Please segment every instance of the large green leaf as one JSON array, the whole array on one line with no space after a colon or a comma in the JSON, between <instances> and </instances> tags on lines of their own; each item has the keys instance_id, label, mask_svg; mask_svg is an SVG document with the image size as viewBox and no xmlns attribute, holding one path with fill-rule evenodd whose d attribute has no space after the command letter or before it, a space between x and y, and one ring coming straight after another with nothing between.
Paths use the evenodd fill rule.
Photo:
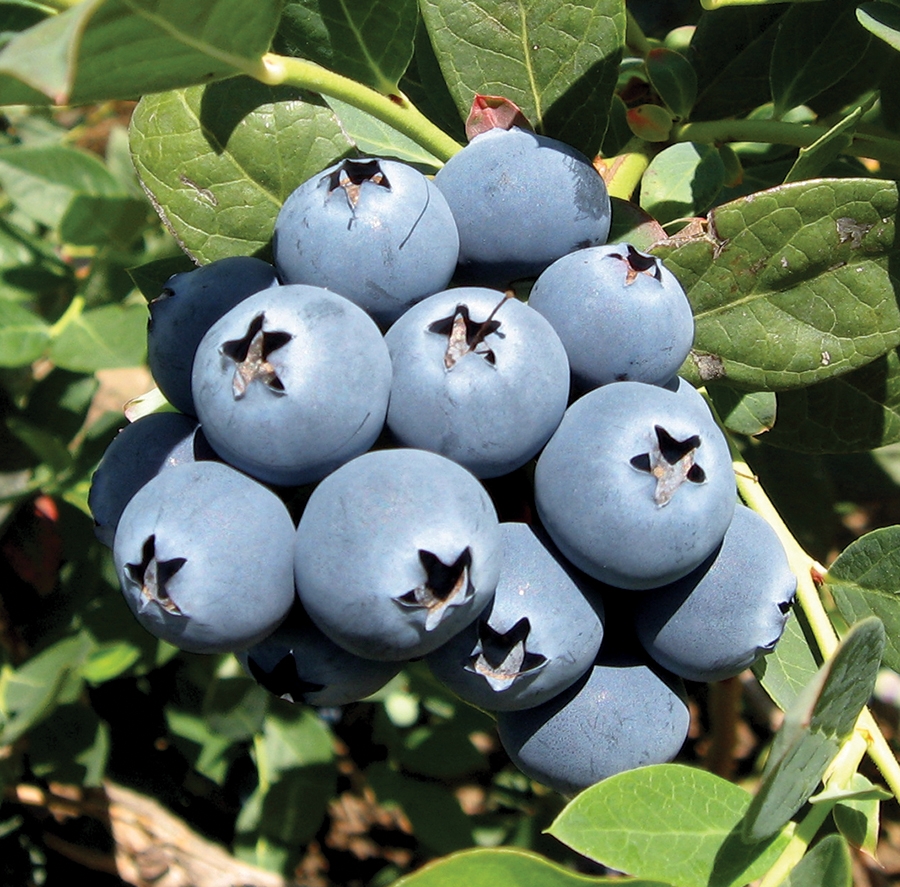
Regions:
<instances>
[{"instance_id":1,"label":"large green leaf","mask_svg":"<svg viewBox=\"0 0 900 887\"><path fill-rule=\"evenodd\" d=\"M870 532L848 546L831 566L826 575L826 584L844 618L850 623L874 614L883 622L886 630L886 644L884 654L884 665L900 672L900 527L892 526Z\"/></svg>"},{"instance_id":2,"label":"large green leaf","mask_svg":"<svg viewBox=\"0 0 900 887\"><path fill-rule=\"evenodd\" d=\"M353 149L330 109L323 104L290 88L268 88L248 78L236 78L219 84L145 97L138 105L131 123L131 143L135 164L142 183L168 227L188 253L201 262L263 250L271 239L274 222L283 200L303 181Z\"/></svg>"},{"instance_id":3,"label":"large green leaf","mask_svg":"<svg viewBox=\"0 0 900 887\"><path fill-rule=\"evenodd\" d=\"M844 839L837 835L827 835L800 860L787 877L780 883L779 887L851 887L853 879L849 849Z\"/></svg>"},{"instance_id":4,"label":"large green leaf","mask_svg":"<svg viewBox=\"0 0 900 887\"><path fill-rule=\"evenodd\" d=\"M895 235L898 194L896 183L869 179L823 179L780 186L719 206L709 213L709 231L686 240L666 243L654 249L681 281L693 306L696 323L694 352L696 372L703 380L723 379L738 387L754 390L774 390L805 386L862 366L900 344L900 309L895 291L898 255Z\"/></svg>"},{"instance_id":5,"label":"large green leaf","mask_svg":"<svg viewBox=\"0 0 900 887\"><path fill-rule=\"evenodd\" d=\"M653 158L642 179L640 202L641 207L663 224L682 218L699 215L708 209L724 184L725 170L719 151L712 145L689 143L680 143L666 148Z\"/></svg>"},{"instance_id":6,"label":"large green leaf","mask_svg":"<svg viewBox=\"0 0 900 887\"><path fill-rule=\"evenodd\" d=\"M280 52L314 61L329 69L363 83L385 94L397 93L399 81L412 58L418 15L417 0L324 0L293 0L285 6L275 44Z\"/></svg>"},{"instance_id":7,"label":"large green leaf","mask_svg":"<svg viewBox=\"0 0 900 887\"><path fill-rule=\"evenodd\" d=\"M624 4L619 0L591 0L582 4L561 4L553 0L472 0L463 4L455 0L422 0L422 12L438 61L461 114L465 116L476 94L501 95L516 103L539 132L558 138L592 156L598 151L607 126L609 110L624 42Z\"/></svg>"},{"instance_id":8,"label":"large green leaf","mask_svg":"<svg viewBox=\"0 0 900 887\"><path fill-rule=\"evenodd\" d=\"M461 851L437 860L393 883L390 887L457 887L464 884L468 887L600 887L605 884L614 887L665 887L660 882L622 878L594 877L573 872L531 852L509 848L479 849Z\"/></svg>"},{"instance_id":9,"label":"large green leaf","mask_svg":"<svg viewBox=\"0 0 900 887\"><path fill-rule=\"evenodd\" d=\"M787 6L780 5L758 7L742 6L708 12L701 16L691 42L689 57L693 64L698 77L698 94L691 116L693 120L708 120L746 113L770 99L769 64L778 29L778 23Z\"/></svg>"},{"instance_id":10,"label":"large green leaf","mask_svg":"<svg viewBox=\"0 0 900 887\"><path fill-rule=\"evenodd\" d=\"M775 739L764 770L762 782L744 817L742 825L744 837L752 841L766 840L780 832L790 819L813 794L828 766L852 731L859 714L870 697L880 665L885 642L885 627L874 617L855 623L832 656L786 712L784 722Z\"/></svg>"},{"instance_id":11,"label":"large green leaf","mask_svg":"<svg viewBox=\"0 0 900 887\"><path fill-rule=\"evenodd\" d=\"M50 327L38 316L15 302L0 298L0 366L7 367L27 366L36 360L41 356L50 340Z\"/></svg>"},{"instance_id":12,"label":"large green leaf","mask_svg":"<svg viewBox=\"0 0 900 887\"><path fill-rule=\"evenodd\" d=\"M193 0L189 4L159 0L85 0L59 14L50 16L20 33L0 51L0 103L34 103L81 104L116 98L133 98L144 94L209 81L260 68L262 56L268 49L279 18L282 0Z\"/></svg>"},{"instance_id":13,"label":"large green leaf","mask_svg":"<svg viewBox=\"0 0 900 887\"><path fill-rule=\"evenodd\" d=\"M865 52L872 37L856 20L855 0L821 0L814 4L792 4L781 20L771 59L770 76L776 117L780 117L785 111L803 104L840 80L857 62Z\"/></svg>"},{"instance_id":14,"label":"large green leaf","mask_svg":"<svg viewBox=\"0 0 900 887\"><path fill-rule=\"evenodd\" d=\"M144 305L116 305L104 306L73 315L50 345L50 357L57 366L77 372L93 372L99 369L119 367L139 366L144 362L146 353L146 336L147 310Z\"/></svg>"},{"instance_id":15,"label":"large green leaf","mask_svg":"<svg viewBox=\"0 0 900 887\"><path fill-rule=\"evenodd\" d=\"M609 867L642 878L662 880L677 887L739 887L761 876L781 853L788 840L787 832L765 842L744 843L739 825L752 797L739 787L703 770L676 764L662 764L640 768L613 776L580 793L562 812L547 831L573 849Z\"/></svg>"},{"instance_id":16,"label":"large green leaf","mask_svg":"<svg viewBox=\"0 0 900 887\"><path fill-rule=\"evenodd\" d=\"M835 378L808 387L777 393L777 420L765 442L781 447L805 453L845 453L866 451L900 441L900 356L896 348L863 367Z\"/></svg>"},{"instance_id":17,"label":"large green leaf","mask_svg":"<svg viewBox=\"0 0 900 887\"><path fill-rule=\"evenodd\" d=\"M813 643L804 631L805 621L802 613L798 608L793 611L787 621L781 638L773 651L757 660L753 667L754 673L766 691L779 708L786 710L793 706L805 686L815 677L820 664L813 653Z\"/></svg>"}]
</instances>

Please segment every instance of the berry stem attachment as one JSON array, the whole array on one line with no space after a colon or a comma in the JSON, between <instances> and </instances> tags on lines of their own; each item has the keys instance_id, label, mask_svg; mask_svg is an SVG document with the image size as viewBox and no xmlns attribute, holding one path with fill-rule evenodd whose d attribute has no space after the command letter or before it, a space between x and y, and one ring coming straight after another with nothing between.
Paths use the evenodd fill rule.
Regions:
<instances>
[{"instance_id":1,"label":"berry stem attachment","mask_svg":"<svg viewBox=\"0 0 900 887\"><path fill-rule=\"evenodd\" d=\"M345 76L340 75L310 61L268 53L263 58L261 67L248 72L257 79L269 85L290 85L345 102L371 115L414 141L443 163L463 147L429 120L401 93L387 96Z\"/></svg>"}]
</instances>

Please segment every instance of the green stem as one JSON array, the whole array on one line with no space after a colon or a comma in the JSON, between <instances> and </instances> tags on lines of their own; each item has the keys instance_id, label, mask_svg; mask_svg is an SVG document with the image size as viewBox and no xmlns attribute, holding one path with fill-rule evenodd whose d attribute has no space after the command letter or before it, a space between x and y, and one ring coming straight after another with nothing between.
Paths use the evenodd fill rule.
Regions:
<instances>
[{"instance_id":1,"label":"green stem","mask_svg":"<svg viewBox=\"0 0 900 887\"><path fill-rule=\"evenodd\" d=\"M50 337L54 339L58 337L62 332L71 322L82 314L85 306L85 300L83 296L75 296L60 318L53 324L49 331Z\"/></svg>"},{"instance_id":2,"label":"green stem","mask_svg":"<svg viewBox=\"0 0 900 887\"><path fill-rule=\"evenodd\" d=\"M640 26L630 11L626 7L626 33L625 38L626 46L631 49L641 58L645 58L652 48L652 45L643 32Z\"/></svg>"},{"instance_id":3,"label":"green stem","mask_svg":"<svg viewBox=\"0 0 900 887\"><path fill-rule=\"evenodd\" d=\"M808 147L828 132L828 127L811 124L803 124L766 120L753 120L744 119L689 123L673 128L672 139L677 142L719 143L734 141L742 141L789 145L797 147ZM851 145L843 152L853 156L870 158L882 162L900 165L900 140L856 132Z\"/></svg>"},{"instance_id":4,"label":"green stem","mask_svg":"<svg viewBox=\"0 0 900 887\"><path fill-rule=\"evenodd\" d=\"M657 149L644 140L634 137L625 146L620 154L605 161L607 167L607 171L604 177L610 196L630 200Z\"/></svg>"},{"instance_id":5,"label":"green stem","mask_svg":"<svg viewBox=\"0 0 900 887\"><path fill-rule=\"evenodd\" d=\"M797 599L807 619L823 658L828 658L840 642L820 598L814 575L821 576L826 572L801 547L783 521L745 460L733 449L735 459L734 464L739 493L746 504L767 519L779 537L785 549L792 569L798 580ZM895 796L900 798L900 764L867 707L861 712L855 729L866 740L866 750Z\"/></svg>"},{"instance_id":6,"label":"green stem","mask_svg":"<svg viewBox=\"0 0 900 887\"><path fill-rule=\"evenodd\" d=\"M760 882L759 887L776 887L781 884L804 855L809 846L835 805L836 801L824 801L812 805L808 814L797 826L785 849ZM861 760L867 749L866 739L857 731L844 745L833 762L824 784L846 787L857 770Z\"/></svg>"},{"instance_id":7,"label":"green stem","mask_svg":"<svg viewBox=\"0 0 900 887\"><path fill-rule=\"evenodd\" d=\"M385 123L411 139L441 161L446 161L463 147L429 120L402 94L386 96L349 78L330 71L310 61L271 54L263 56L262 65L246 72L267 85L290 85L348 103Z\"/></svg>"}]
</instances>

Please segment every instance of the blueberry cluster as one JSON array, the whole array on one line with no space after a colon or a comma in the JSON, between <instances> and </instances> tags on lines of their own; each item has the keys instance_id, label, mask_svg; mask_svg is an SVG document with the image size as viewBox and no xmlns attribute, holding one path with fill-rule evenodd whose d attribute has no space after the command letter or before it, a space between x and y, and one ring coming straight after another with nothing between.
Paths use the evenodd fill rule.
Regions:
<instances>
[{"instance_id":1,"label":"blueberry cluster","mask_svg":"<svg viewBox=\"0 0 900 887\"><path fill-rule=\"evenodd\" d=\"M689 719L682 679L708 682L737 674L777 643L795 587L783 549L769 525L737 501L729 447L701 395L675 374L692 347L693 321L686 295L662 262L626 243L609 244L610 204L605 185L586 157L560 143L513 126L480 133L431 180L404 163L385 159L345 159L299 186L279 212L273 236L274 264L235 256L171 278L150 308L148 360L156 382L174 409L135 420L112 442L95 475L90 497L99 539L111 547L127 604L149 632L190 652L235 652L254 679L283 699L330 707L375 693L410 660L424 658L436 677L467 702L496 714L501 742L525 774L568 794L616 772L675 757L686 737ZM489 489L492 478L513 478L534 505L529 522L501 522ZM507 287L520 279L535 280L526 304ZM286 503L304 502L297 525Z\"/></svg>"}]
</instances>

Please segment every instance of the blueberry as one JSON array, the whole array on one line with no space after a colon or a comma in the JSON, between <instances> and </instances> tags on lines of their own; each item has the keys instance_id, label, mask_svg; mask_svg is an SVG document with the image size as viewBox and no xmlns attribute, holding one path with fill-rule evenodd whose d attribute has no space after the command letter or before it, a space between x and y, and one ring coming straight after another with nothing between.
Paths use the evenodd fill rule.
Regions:
<instances>
[{"instance_id":1,"label":"blueberry","mask_svg":"<svg viewBox=\"0 0 900 887\"><path fill-rule=\"evenodd\" d=\"M317 285L337 292L364 308L382 325L388 325L413 303L448 286L457 262L459 241L455 221L444 197L429 179L412 167L398 161L370 158L344 160L304 182L287 198L276 219L274 241L275 263L284 282Z\"/></svg>"},{"instance_id":2,"label":"blueberry","mask_svg":"<svg viewBox=\"0 0 900 887\"><path fill-rule=\"evenodd\" d=\"M524 523L501 523L503 550L500 578L492 601L474 622L426 658L434 675L467 702L490 711L504 711L532 707L546 701L566 689L592 666L603 637L603 607L597 588L566 564L550 544L546 544Z\"/></svg>"},{"instance_id":3,"label":"blueberry","mask_svg":"<svg viewBox=\"0 0 900 887\"><path fill-rule=\"evenodd\" d=\"M530 778L565 795L573 795L604 778L638 767L670 761L678 754L687 736L690 718L682 683L679 678L664 674L635 657L602 658L578 681L558 696L534 708L498 713L498 731L501 742L514 764Z\"/></svg>"},{"instance_id":4,"label":"blueberry","mask_svg":"<svg viewBox=\"0 0 900 887\"><path fill-rule=\"evenodd\" d=\"M671 671L692 681L716 681L737 675L773 649L782 634L797 584L778 536L766 520L744 505L738 505L721 546L696 569L676 582L638 597L635 602L635 619L638 636L652 658Z\"/></svg>"},{"instance_id":5,"label":"blueberry","mask_svg":"<svg viewBox=\"0 0 900 887\"><path fill-rule=\"evenodd\" d=\"M584 391L610 382L629 380L661 385L675 375L688 355L693 341L694 327L691 307L679 282L658 259L627 244L608 244L577 251L557 260L541 274L531 291L528 304L548 319L565 346L576 387Z\"/></svg>"},{"instance_id":6,"label":"blueberry","mask_svg":"<svg viewBox=\"0 0 900 887\"><path fill-rule=\"evenodd\" d=\"M414 306L395 323L385 336L393 364L393 382L386 424L402 445L431 450L459 462L482 479L507 474L524 464L537 453L557 427L566 408L569 388L569 370L564 348L551 327L539 314L514 298L504 299L493 289L464 287L441 292Z\"/></svg>"},{"instance_id":7,"label":"blueberry","mask_svg":"<svg viewBox=\"0 0 900 887\"><path fill-rule=\"evenodd\" d=\"M295 572L298 595L311 618L332 640L360 657L381 660L403 660L425 655L470 623L489 601L497 583L500 566L500 535L497 517L489 497L475 477L455 463L437 454L411 449L373 451L353 460L326 477L313 491L296 531Z\"/></svg>"},{"instance_id":8,"label":"blueberry","mask_svg":"<svg viewBox=\"0 0 900 887\"><path fill-rule=\"evenodd\" d=\"M617 382L593 390L572 404L538 460L535 473L535 500L543 524L564 555L582 570L608 584L626 589L648 589L672 582L694 569L721 543L735 508L736 488L728 443L701 398L638 382Z\"/></svg>"},{"instance_id":9,"label":"blueberry","mask_svg":"<svg viewBox=\"0 0 900 887\"><path fill-rule=\"evenodd\" d=\"M605 243L610 229L610 202L605 184L586 156L562 142L515 127L508 130L496 127L475 137L464 149L455 154L437 174L434 182L447 199L459 229L459 277L462 282L504 287L517 278L535 277L554 261L573 250Z\"/></svg>"},{"instance_id":10,"label":"blueberry","mask_svg":"<svg viewBox=\"0 0 900 887\"><path fill-rule=\"evenodd\" d=\"M184 413L196 415L191 390L191 369L197 347L208 329L225 313L249 295L277 284L274 266L256 258L243 256L223 258L195 270L174 275L168 280L160 296L149 304L147 363L155 382L171 404Z\"/></svg>"},{"instance_id":11,"label":"blueberry","mask_svg":"<svg viewBox=\"0 0 900 887\"><path fill-rule=\"evenodd\" d=\"M114 560L125 599L138 621L155 636L187 651L201 653L231 652L248 647L271 633L285 617L295 598L292 567L293 523L283 502L266 487L218 461L180 464L158 474L137 492L123 512L115 538Z\"/></svg>"},{"instance_id":12,"label":"blueberry","mask_svg":"<svg viewBox=\"0 0 900 887\"><path fill-rule=\"evenodd\" d=\"M112 548L114 535L123 510L136 492L148 481L166 467L211 457L200 432L196 419L173 411L147 415L124 427L108 446L92 478L88 501L94 519L96 536L106 546Z\"/></svg>"},{"instance_id":13,"label":"blueberry","mask_svg":"<svg viewBox=\"0 0 900 887\"><path fill-rule=\"evenodd\" d=\"M319 287L292 285L271 288L246 299L224 316L209 330L198 348L193 371L194 397L205 434L213 448L224 460L266 483L289 486L315 482L349 459L368 450L382 431L390 393L391 367L387 347L375 323L360 308L344 298Z\"/></svg>"},{"instance_id":14,"label":"blueberry","mask_svg":"<svg viewBox=\"0 0 900 887\"><path fill-rule=\"evenodd\" d=\"M332 642L314 624L298 603L285 620L273 633L237 656L245 669L263 687L284 700L318 706L340 706L361 700L379 690L399 672L404 663L367 660L355 656Z\"/></svg>"}]
</instances>

